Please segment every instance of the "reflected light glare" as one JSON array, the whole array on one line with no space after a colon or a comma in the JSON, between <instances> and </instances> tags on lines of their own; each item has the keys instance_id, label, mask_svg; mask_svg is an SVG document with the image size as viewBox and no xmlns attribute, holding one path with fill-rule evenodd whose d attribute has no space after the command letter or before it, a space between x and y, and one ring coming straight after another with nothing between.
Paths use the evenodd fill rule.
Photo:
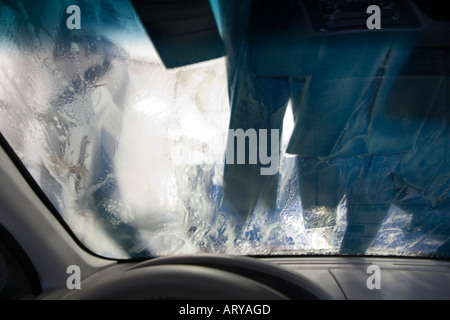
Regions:
<instances>
[{"instance_id":1,"label":"reflected light glare","mask_svg":"<svg viewBox=\"0 0 450 320\"><path fill-rule=\"evenodd\" d=\"M283 121L282 140L282 144L281 151L283 155L286 151L287 147L293 132L294 128L294 122L292 105L292 101L290 100L289 100Z\"/></svg>"}]
</instances>

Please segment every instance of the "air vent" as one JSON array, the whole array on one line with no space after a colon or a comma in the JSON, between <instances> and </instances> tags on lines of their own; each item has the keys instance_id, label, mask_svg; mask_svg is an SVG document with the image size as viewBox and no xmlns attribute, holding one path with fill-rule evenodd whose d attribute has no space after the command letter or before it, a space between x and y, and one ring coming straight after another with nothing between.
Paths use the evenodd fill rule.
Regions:
<instances>
[{"instance_id":1,"label":"air vent","mask_svg":"<svg viewBox=\"0 0 450 320\"><path fill-rule=\"evenodd\" d=\"M369 5L376 5L380 7L381 11L381 21L382 29L403 29L416 28L420 27L420 22L406 1L394 0L303 0L305 6L313 28L315 31L324 33L346 31L368 31L366 23L369 16L366 12Z\"/></svg>"}]
</instances>

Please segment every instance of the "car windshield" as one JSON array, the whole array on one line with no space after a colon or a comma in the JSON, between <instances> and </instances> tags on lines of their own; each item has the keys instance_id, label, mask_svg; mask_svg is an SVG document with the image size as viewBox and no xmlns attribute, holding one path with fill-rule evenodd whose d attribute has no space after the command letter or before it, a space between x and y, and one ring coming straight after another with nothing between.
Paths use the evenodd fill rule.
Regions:
<instances>
[{"instance_id":1,"label":"car windshield","mask_svg":"<svg viewBox=\"0 0 450 320\"><path fill-rule=\"evenodd\" d=\"M185 1L200 8L198 18L171 19L173 10L163 10L165 5L175 6L184 1L26 1L1 0L0 5L0 132L77 239L93 253L113 259L141 258L191 253L211 253L245 255L353 255L450 257L450 54L449 17L434 8L422 8L424 1L391 1L395 6L381 5L381 30L372 30L367 7L342 1ZM180 21L187 22L190 28L178 33L174 29ZM207 44L195 42L197 34L206 35ZM145 17L136 8L147 5ZM375 10L372 29L378 29Z\"/></svg>"}]
</instances>

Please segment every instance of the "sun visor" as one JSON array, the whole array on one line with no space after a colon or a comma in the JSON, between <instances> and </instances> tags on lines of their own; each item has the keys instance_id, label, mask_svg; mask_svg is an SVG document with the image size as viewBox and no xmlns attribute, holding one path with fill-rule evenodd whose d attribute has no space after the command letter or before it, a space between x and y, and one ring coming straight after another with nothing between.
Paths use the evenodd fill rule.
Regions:
<instances>
[{"instance_id":1,"label":"sun visor","mask_svg":"<svg viewBox=\"0 0 450 320\"><path fill-rule=\"evenodd\" d=\"M209 0L131 0L132 3L166 68L174 68L187 65L218 58L226 54L224 45L221 38Z\"/></svg>"}]
</instances>

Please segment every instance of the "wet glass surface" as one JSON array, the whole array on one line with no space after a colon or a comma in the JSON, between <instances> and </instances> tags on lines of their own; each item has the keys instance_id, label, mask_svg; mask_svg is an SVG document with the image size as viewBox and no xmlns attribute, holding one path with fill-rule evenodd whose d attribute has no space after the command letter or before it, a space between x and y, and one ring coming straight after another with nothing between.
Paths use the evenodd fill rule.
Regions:
<instances>
[{"instance_id":1,"label":"wet glass surface","mask_svg":"<svg viewBox=\"0 0 450 320\"><path fill-rule=\"evenodd\" d=\"M449 48L417 46L408 36L373 36L350 35L317 41L306 38L297 45L309 48L307 52L293 48L288 53L289 35L282 39L255 26L246 56L250 62L243 66L230 56L173 69L165 69L130 2L123 1L80 2L83 17L81 30L67 30L65 9L71 4L61 1L0 1L0 131L80 241L95 253L112 258L146 257L186 253L273 254L371 254L376 255L447 256L450 233L449 90ZM278 174L262 177L259 173L260 166L224 164L229 129L269 128L265 122L276 123L280 133ZM287 55L287 59L272 59L281 50Z\"/></svg>"}]
</instances>

